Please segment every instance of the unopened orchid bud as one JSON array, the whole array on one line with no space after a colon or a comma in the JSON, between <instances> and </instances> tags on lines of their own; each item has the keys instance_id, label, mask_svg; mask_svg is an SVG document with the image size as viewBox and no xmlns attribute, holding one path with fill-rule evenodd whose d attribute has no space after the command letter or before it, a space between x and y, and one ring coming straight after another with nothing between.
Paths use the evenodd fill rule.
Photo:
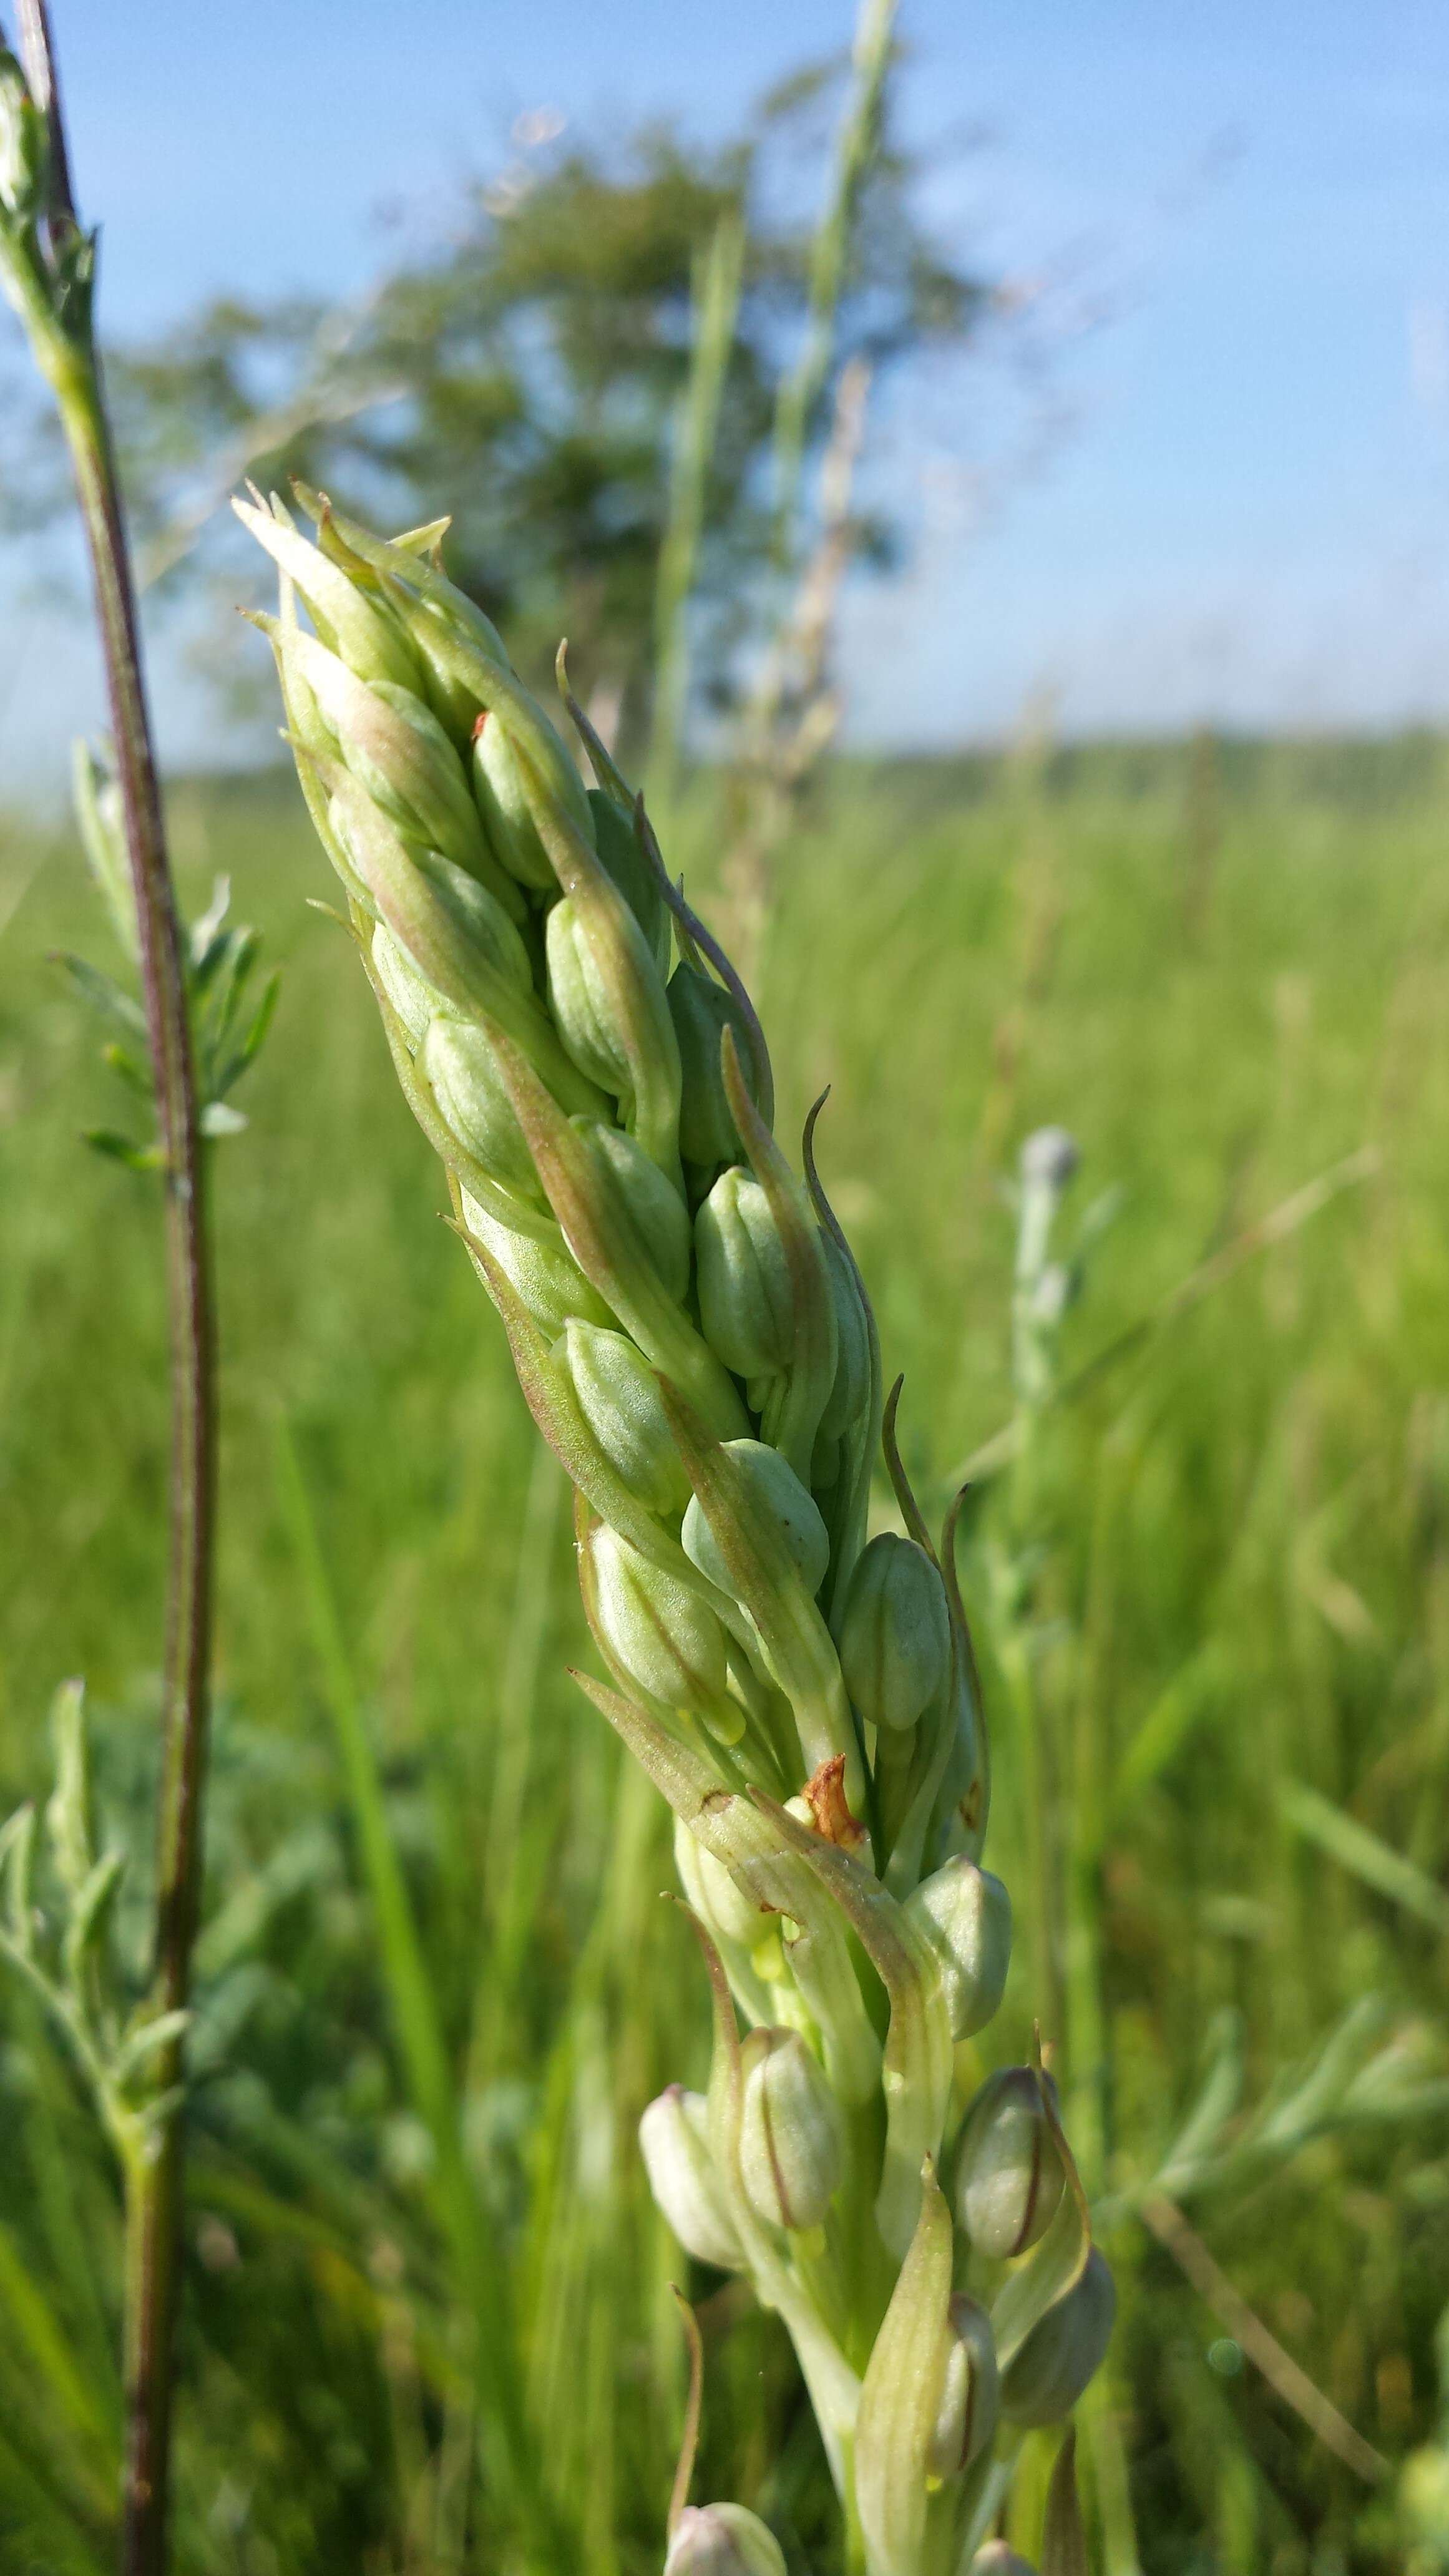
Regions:
<instances>
[{"instance_id":1,"label":"unopened orchid bud","mask_svg":"<svg viewBox=\"0 0 1449 2576\"><path fill-rule=\"evenodd\" d=\"M412 690L387 681L364 682L317 640L293 630L280 644L286 666L297 666L351 773L408 842L436 851L502 891L456 749L431 711Z\"/></svg>"},{"instance_id":2,"label":"unopened orchid bud","mask_svg":"<svg viewBox=\"0 0 1449 2576\"><path fill-rule=\"evenodd\" d=\"M747 1488L747 1506L754 1523L797 1570L808 1593L817 1591L828 1569L831 1541L816 1503L778 1451L748 1437L724 1443L725 1450L741 1471ZM712 1582L733 1596L735 1585L718 1542L695 1495L685 1514L681 1540L692 1563Z\"/></svg>"},{"instance_id":3,"label":"unopened orchid bud","mask_svg":"<svg viewBox=\"0 0 1449 2576\"><path fill-rule=\"evenodd\" d=\"M700 1317L705 1336L728 1368L747 1380L765 1379L783 1370L790 1361L794 1336L793 1298L785 1248L764 1188L747 1169L735 1164L723 1172L696 1213L694 1232Z\"/></svg>"},{"instance_id":4,"label":"unopened orchid bud","mask_svg":"<svg viewBox=\"0 0 1449 2576\"><path fill-rule=\"evenodd\" d=\"M1045 2082L1055 2107L1055 2086L1050 2076L1039 2079L1030 2067L1018 2066L996 2071L984 2082L968 2110L962 2132L956 2176L957 2218L977 2251L991 2259L1015 2258L1040 2240L1055 2213L1065 2186L1065 2170L1058 2142L1043 2103L1041 2084Z\"/></svg>"},{"instance_id":5,"label":"unopened orchid bud","mask_svg":"<svg viewBox=\"0 0 1449 2576\"><path fill-rule=\"evenodd\" d=\"M668 921L657 872L643 851L633 818L600 788L588 791L597 857L628 903L645 936L655 963L664 971L668 952Z\"/></svg>"},{"instance_id":6,"label":"unopened orchid bud","mask_svg":"<svg viewBox=\"0 0 1449 2576\"><path fill-rule=\"evenodd\" d=\"M535 889L551 889L557 882L555 870L540 837L513 737L518 725L512 705L497 710L483 709L475 722L473 787L491 848L512 877ZM537 703L514 680L510 694L527 723L526 755L542 782L542 793L560 806L590 846L593 842L593 816L579 773L552 724Z\"/></svg>"},{"instance_id":7,"label":"unopened orchid bud","mask_svg":"<svg viewBox=\"0 0 1449 2576\"><path fill-rule=\"evenodd\" d=\"M923 1882L907 1897L905 1910L929 1942L941 1966L953 2039L965 2039L985 2028L999 2008L1009 1967L1012 1919L1010 1896L1002 1880L959 1855Z\"/></svg>"},{"instance_id":8,"label":"unopened orchid bud","mask_svg":"<svg viewBox=\"0 0 1449 2576\"><path fill-rule=\"evenodd\" d=\"M423 1072L446 1124L464 1148L495 1182L528 1200L541 1200L542 1194L530 1149L521 1129L491 1043L481 1027L441 1012L428 1025L420 1056Z\"/></svg>"},{"instance_id":9,"label":"unopened orchid bud","mask_svg":"<svg viewBox=\"0 0 1449 2576\"><path fill-rule=\"evenodd\" d=\"M572 1318L608 1326L615 1321L608 1307L586 1280L565 1249L512 1229L484 1209L463 1187L463 1222L499 1265L531 1317L549 1341L556 1341Z\"/></svg>"},{"instance_id":10,"label":"unopened orchid bud","mask_svg":"<svg viewBox=\"0 0 1449 2576\"><path fill-rule=\"evenodd\" d=\"M416 1055L424 1041L432 1018L448 1007L442 995L420 974L412 958L384 922L376 922L371 932L370 953L373 970L393 1011L401 1025L411 1052Z\"/></svg>"},{"instance_id":11,"label":"unopened orchid bud","mask_svg":"<svg viewBox=\"0 0 1449 2576\"><path fill-rule=\"evenodd\" d=\"M743 1729L738 1707L727 1695L728 1672L723 1628L706 1602L648 1560L611 1529L600 1526L591 1536L598 1624L610 1652L641 1689L669 1707L724 1720L736 1736Z\"/></svg>"},{"instance_id":12,"label":"unopened orchid bud","mask_svg":"<svg viewBox=\"0 0 1449 2576\"><path fill-rule=\"evenodd\" d=\"M1036 2570L1003 2539L997 2539L988 2543L974 2555L971 2564L970 2576L1036 2576Z\"/></svg>"},{"instance_id":13,"label":"unopened orchid bud","mask_svg":"<svg viewBox=\"0 0 1449 2576\"><path fill-rule=\"evenodd\" d=\"M731 1870L699 1841L682 1819L676 1820L674 1838L676 1865L684 1891L695 1913L713 1935L748 1951L757 1947L776 1918L760 1907L740 1888Z\"/></svg>"},{"instance_id":14,"label":"unopened orchid bud","mask_svg":"<svg viewBox=\"0 0 1449 2576\"><path fill-rule=\"evenodd\" d=\"M687 962L680 962L668 984L668 1003L679 1047L682 1085L679 1127L680 1149L686 1161L708 1170L737 1159L742 1145L724 1088L722 1069L722 1037L727 1028L733 1032L745 1081L754 1097L749 1031L742 1011L725 989Z\"/></svg>"},{"instance_id":15,"label":"unopened orchid bud","mask_svg":"<svg viewBox=\"0 0 1449 2576\"><path fill-rule=\"evenodd\" d=\"M664 2576L786 2576L786 2563L779 2545L766 2525L749 2510L729 2502L682 2510L665 2561Z\"/></svg>"},{"instance_id":16,"label":"unopened orchid bud","mask_svg":"<svg viewBox=\"0 0 1449 2576\"><path fill-rule=\"evenodd\" d=\"M1115 2319L1116 2295L1112 2273L1097 2247L1091 2248L1083 2274L1072 2290L1038 2321L1001 2378L1001 2412L1014 2423L1033 2429L1061 2421L1079 2400L1104 2357Z\"/></svg>"},{"instance_id":17,"label":"unopened orchid bud","mask_svg":"<svg viewBox=\"0 0 1449 2576\"><path fill-rule=\"evenodd\" d=\"M993 2439L998 2415L998 2378L996 2349L990 2321L984 2310L967 2295L953 2295L948 2309L946 2362L937 2415L927 2454L927 2467L933 2475L945 2479L960 2475L980 2456Z\"/></svg>"},{"instance_id":18,"label":"unopened orchid bud","mask_svg":"<svg viewBox=\"0 0 1449 2576\"><path fill-rule=\"evenodd\" d=\"M766 2026L750 2031L742 2047L744 2074L739 2145L741 2177L752 2207L766 2223L797 2233L820 2225L841 2178L842 2152L839 2110L821 2067L797 2030Z\"/></svg>"},{"instance_id":19,"label":"unopened orchid bud","mask_svg":"<svg viewBox=\"0 0 1449 2576\"><path fill-rule=\"evenodd\" d=\"M689 1286L691 1234L688 1213L679 1191L632 1136L601 1121L579 1118L573 1122L591 1150L605 1184L625 1204L652 1264L672 1300L683 1301Z\"/></svg>"},{"instance_id":20,"label":"unopened orchid bud","mask_svg":"<svg viewBox=\"0 0 1449 2576\"><path fill-rule=\"evenodd\" d=\"M833 1383L819 1427L819 1436L826 1441L842 1438L863 1415L870 1400L872 1381L870 1334L862 1295L849 1259L827 1230L821 1229L820 1243L830 1281L837 1326L837 1363Z\"/></svg>"},{"instance_id":21,"label":"unopened orchid bud","mask_svg":"<svg viewBox=\"0 0 1449 2576\"><path fill-rule=\"evenodd\" d=\"M950 1676L952 1653L950 1617L942 1578L922 1547L897 1533L884 1532L869 1542L852 1571L839 1641L841 1665L850 1694L864 1722L886 1729L908 1730L944 1691Z\"/></svg>"},{"instance_id":22,"label":"unopened orchid bud","mask_svg":"<svg viewBox=\"0 0 1449 2576\"><path fill-rule=\"evenodd\" d=\"M743 2258L707 2137L707 2105L704 2097L675 2083L646 2107L639 2125L640 2146L654 2200L687 2254L721 2269L740 2268Z\"/></svg>"},{"instance_id":23,"label":"unopened orchid bud","mask_svg":"<svg viewBox=\"0 0 1449 2576\"><path fill-rule=\"evenodd\" d=\"M679 1513L690 1496L688 1479L664 1411L656 1375L626 1335L576 1320L567 1327L566 1352L569 1370L585 1418L601 1448L632 1492L653 1512L665 1517Z\"/></svg>"}]
</instances>

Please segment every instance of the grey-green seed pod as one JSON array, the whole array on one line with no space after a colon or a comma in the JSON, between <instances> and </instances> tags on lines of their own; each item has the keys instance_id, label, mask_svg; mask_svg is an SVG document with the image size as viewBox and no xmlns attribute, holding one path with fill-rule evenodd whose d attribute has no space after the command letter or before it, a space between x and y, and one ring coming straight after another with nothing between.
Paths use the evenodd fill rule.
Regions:
<instances>
[{"instance_id":1,"label":"grey-green seed pod","mask_svg":"<svg viewBox=\"0 0 1449 2576\"><path fill-rule=\"evenodd\" d=\"M534 821L505 715L482 710L476 719L473 750L473 788L491 849L512 877L534 889L552 889L558 880ZM586 840L592 843L594 819L576 769L548 718L529 697L528 714L532 735L530 750L548 768L547 785Z\"/></svg>"},{"instance_id":2,"label":"grey-green seed pod","mask_svg":"<svg viewBox=\"0 0 1449 2576\"><path fill-rule=\"evenodd\" d=\"M682 1080L679 1132L681 1153L689 1163L710 1170L737 1159L742 1146L724 1089L721 1062L722 1037L726 1027L733 1031L747 1085L754 1097L748 1029L738 1006L724 989L685 961L680 963L668 983L668 1002L679 1046Z\"/></svg>"},{"instance_id":3,"label":"grey-green seed pod","mask_svg":"<svg viewBox=\"0 0 1449 2576\"><path fill-rule=\"evenodd\" d=\"M987 2078L969 2107L963 2129L956 2173L956 2215L974 2247L990 2259L1015 2257L1039 2241L1055 2214L1065 2186L1065 2170L1055 2136L1044 2110L1037 2078L1030 2067L1002 2068ZM1045 2080L1055 2107L1055 2086L1048 2076Z\"/></svg>"},{"instance_id":4,"label":"grey-green seed pod","mask_svg":"<svg viewBox=\"0 0 1449 2576\"><path fill-rule=\"evenodd\" d=\"M999 2008L1009 1967L1012 1920L1010 1896L1002 1880L959 1855L918 1886L906 1899L906 1911L928 1939L941 1964L953 2038L962 2040L985 2028Z\"/></svg>"},{"instance_id":5,"label":"grey-green seed pod","mask_svg":"<svg viewBox=\"0 0 1449 2576\"><path fill-rule=\"evenodd\" d=\"M750 1951L760 1943L776 1918L760 1907L739 1887L732 1872L699 1842L682 1819L676 1819L674 1834L675 1859L680 1879L693 1910L714 1936Z\"/></svg>"},{"instance_id":6,"label":"grey-green seed pod","mask_svg":"<svg viewBox=\"0 0 1449 2576\"><path fill-rule=\"evenodd\" d=\"M605 792L597 788L587 792L593 818L596 852L602 865L625 898L644 933L657 966L664 972L667 967L669 932L666 911L656 872L641 848L633 819Z\"/></svg>"},{"instance_id":7,"label":"grey-green seed pod","mask_svg":"<svg viewBox=\"0 0 1449 2576\"><path fill-rule=\"evenodd\" d=\"M688 1214L679 1191L631 1136L600 1121L580 1117L572 1121L628 1207L652 1263L672 1300L683 1302L690 1280L691 1233Z\"/></svg>"},{"instance_id":8,"label":"grey-green seed pod","mask_svg":"<svg viewBox=\"0 0 1449 2576\"><path fill-rule=\"evenodd\" d=\"M952 1650L949 1612L942 1578L918 1543L888 1531L870 1541L852 1571L839 1641L841 1663L849 1692L863 1720L877 1727L907 1731L944 1691L950 1678Z\"/></svg>"},{"instance_id":9,"label":"grey-green seed pod","mask_svg":"<svg viewBox=\"0 0 1449 2576\"><path fill-rule=\"evenodd\" d=\"M691 1489L665 1415L655 1374L626 1335L576 1320L567 1327L565 1346L569 1370L583 1413L600 1446L628 1486L655 1514L669 1518L683 1509Z\"/></svg>"},{"instance_id":10,"label":"grey-green seed pod","mask_svg":"<svg viewBox=\"0 0 1449 2576\"><path fill-rule=\"evenodd\" d=\"M520 1127L490 1040L479 1026L441 1012L429 1021L420 1054L421 1066L444 1120L468 1153L498 1183L526 1200L542 1203L543 1195L529 1147Z\"/></svg>"},{"instance_id":11,"label":"grey-green seed pod","mask_svg":"<svg viewBox=\"0 0 1449 2576\"><path fill-rule=\"evenodd\" d=\"M746 1169L736 1164L722 1173L696 1213L694 1231L701 1324L707 1339L728 1368L749 1381L768 1379L789 1365L794 1341L793 1297L785 1250L764 1188Z\"/></svg>"},{"instance_id":12,"label":"grey-green seed pod","mask_svg":"<svg viewBox=\"0 0 1449 2576\"><path fill-rule=\"evenodd\" d=\"M1093 2246L1082 2276L1072 2291L1039 2321L1001 2378L1001 2409L1008 2420L1031 2429L1061 2421L1077 2403L1105 2355L1115 2317L1116 2295L1112 2274L1102 2254Z\"/></svg>"},{"instance_id":13,"label":"grey-green seed pod","mask_svg":"<svg viewBox=\"0 0 1449 2576\"><path fill-rule=\"evenodd\" d=\"M931 2474L944 2479L960 2475L980 2456L993 2439L998 2415L998 2375L996 2351L990 2321L984 2310L969 2297L959 2293L950 2300L947 2325L947 2357L936 2421L927 2452L926 2465Z\"/></svg>"},{"instance_id":14,"label":"grey-green seed pod","mask_svg":"<svg viewBox=\"0 0 1449 2576\"><path fill-rule=\"evenodd\" d=\"M971 2564L971 2576L1037 2576L1034 2567L1010 2547L1006 2541L999 2539L990 2542L974 2555Z\"/></svg>"},{"instance_id":15,"label":"grey-green seed pod","mask_svg":"<svg viewBox=\"0 0 1449 2576\"><path fill-rule=\"evenodd\" d=\"M740 2268L743 2258L707 2140L707 2105L704 2097L675 2084L647 2106L639 2125L640 2146L654 2200L687 2254L721 2269Z\"/></svg>"},{"instance_id":16,"label":"grey-green seed pod","mask_svg":"<svg viewBox=\"0 0 1449 2576\"><path fill-rule=\"evenodd\" d=\"M748 1437L723 1444L747 1476L751 1514L764 1523L800 1573L806 1590L815 1593L829 1566L830 1541L817 1505L779 1452ZM683 1517L682 1542L689 1558L708 1579L733 1596L735 1585L696 1495Z\"/></svg>"},{"instance_id":17,"label":"grey-green seed pod","mask_svg":"<svg viewBox=\"0 0 1449 2576\"><path fill-rule=\"evenodd\" d=\"M742 2046L743 2086L739 2147L741 2178L755 2213L770 2224L797 2233L820 2225L841 2178L842 2156L839 2110L821 2067L797 2031L769 2026L749 2031Z\"/></svg>"},{"instance_id":18,"label":"grey-green seed pod","mask_svg":"<svg viewBox=\"0 0 1449 2576\"><path fill-rule=\"evenodd\" d=\"M786 2564L780 2546L765 2524L749 2510L731 2503L718 2503L699 2508L684 2508L675 2529L666 2558L664 2576L786 2576Z\"/></svg>"},{"instance_id":19,"label":"grey-green seed pod","mask_svg":"<svg viewBox=\"0 0 1449 2576\"><path fill-rule=\"evenodd\" d=\"M640 1688L668 1707L704 1715L728 1710L733 1724L740 1714L727 1695L728 1672L723 1628L711 1608L669 1575L652 1565L612 1529L600 1526L591 1536L598 1622L611 1653Z\"/></svg>"},{"instance_id":20,"label":"grey-green seed pod","mask_svg":"<svg viewBox=\"0 0 1449 2576\"><path fill-rule=\"evenodd\" d=\"M610 1326L617 1320L565 1251L512 1230L483 1209L465 1188L463 1192L464 1222L497 1261L536 1324L550 1341L558 1339L572 1318Z\"/></svg>"}]
</instances>

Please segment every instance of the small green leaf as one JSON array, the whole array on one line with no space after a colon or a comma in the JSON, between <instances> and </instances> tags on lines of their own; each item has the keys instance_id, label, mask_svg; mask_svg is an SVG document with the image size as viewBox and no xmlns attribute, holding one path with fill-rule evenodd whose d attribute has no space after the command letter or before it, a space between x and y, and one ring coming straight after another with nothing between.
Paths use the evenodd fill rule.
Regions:
<instances>
[{"instance_id":1,"label":"small green leaf","mask_svg":"<svg viewBox=\"0 0 1449 2576\"><path fill-rule=\"evenodd\" d=\"M85 1967L103 1943L112 1908L127 1866L127 1853L116 1848L99 1859L75 1897L61 1952L64 1971L71 1988L78 1988Z\"/></svg>"},{"instance_id":2,"label":"small green leaf","mask_svg":"<svg viewBox=\"0 0 1449 2576\"><path fill-rule=\"evenodd\" d=\"M135 1172L151 1173L165 1168L165 1154L159 1142L143 1147L118 1131L105 1129L90 1129L83 1132L83 1141L93 1150Z\"/></svg>"},{"instance_id":3,"label":"small green leaf","mask_svg":"<svg viewBox=\"0 0 1449 2576\"><path fill-rule=\"evenodd\" d=\"M52 1702L51 1721L55 1762L55 1785L46 1809L46 1823L57 1872L72 1901L89 1879L95 1860L90 1769L83 1680L73 1678L61 1684Z\"/></svg>"},{"instance_id":4,"label":"small green leaf","mask_svg":"<svg viewBox=\"0 0 1449 2576\"><path fill-rule=\"evenodd\" d=\"M37 1820L34 1805L27 1801L0 1829L0 1887L4 1900L4 1916L10 1940L21 1957L29 1961L34 1954L35 1930L31 1891L34 1846Z\"/></svg>"}]
</instances>

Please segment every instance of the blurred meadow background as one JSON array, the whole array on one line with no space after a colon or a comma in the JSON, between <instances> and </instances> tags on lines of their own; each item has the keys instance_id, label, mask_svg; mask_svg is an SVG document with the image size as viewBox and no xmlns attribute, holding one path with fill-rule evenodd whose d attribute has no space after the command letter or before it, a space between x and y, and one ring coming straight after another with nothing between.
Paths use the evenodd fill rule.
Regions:
<instances>
[{"instance_id":1,"label":"blurred meadow background","mask_svg":"<svg viewBox=\"0 0 1449 2576\"><path fill-rule=\"evenodd\" d=\"M420 5L408 89L451 88L441 151L367 12L329 106L325 76L276 95L228 34L168 22L125 39L89 4L60 12L86 210L107 219L114 380L150 598L182 903L203 914L219 876L283 976L275 1024L215 1162L222 1309L222 1523L217 1718L194 2054L177 2563L207 2576L640 2576L659 2562L685 2361L670 2295L682 2259L646 2191L633 2134L644 2102L707 2055L698 1963L676 1915L664 1817L564 1668L587 1657L564 1495L398 1093L291 779L273 764L254 640L222 608L252 595L219 504L242 474L303 471L400 525L454 509L451 561L535 671L562 631L598 718L650 786L667 856L751 958L782 1089L782 1136L827 1084L819 1155L903 1372L902 1446L933 1515L968 1480L964 1583L986 1680L996 1781L989 1854L1017 1895L1016 1957L989 2060L1022 2055L1035 2014L1123 2298L1109 2362L1082 2409L1095 2562L1108 2576L1388 2576L1449 2570L1449 701L1442 382L1449 341L1420 266L1449 172L1449 53L1411 7L1370 69L1333 11L1321 60L1296 9L1268 34L1234 6L1173 56L1143 13L1102 5L1006 39L986 14L908 5L875 114L853 121L848 12L824 4L708 38L640 0L613 12L609 49L563 4L482 40L467 13ZM134 1853L120 1914L140 1973L155 1778L165 1315L150 1185L81 1132L114 1124L119 1094L56 951L103 957L105 936L61 796L65 737L95 719L55 459L7 343L6 507L14 529L0 848L0 1793L44 1798L58 1683L85 1675L106 1832ZM13 1980L0 1988L0 2567L86 2574L109 2563L121 2392L116 2180L62 2044ZM827 2575L828 2485L782 2333L718 2276L693 2269L708 2362L700 2492L757 2504L793 2569ZM1024 1138L1046 1123L1077 1140L1046 1281L1018 1270L1012 1180ZM1033 2535L1049 2444L1014 2506Z\"/></svg>"}]
</instances>

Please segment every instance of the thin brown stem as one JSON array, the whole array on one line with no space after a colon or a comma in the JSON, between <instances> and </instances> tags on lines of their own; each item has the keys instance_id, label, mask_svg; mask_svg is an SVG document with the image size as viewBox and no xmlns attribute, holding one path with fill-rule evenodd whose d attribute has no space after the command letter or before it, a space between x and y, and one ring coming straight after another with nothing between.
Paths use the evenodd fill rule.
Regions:
<instances>
[{"instance_id":1,"label":"thin brown stem","mask_svg":"<svg viewBox=\"0 0 1449 2576\"><path fill-rule=\"evenodd\" d=\"M142 666L133 582L113 445L87 300L82 318L33 316L32 346L55 394L70 451L92 570L127 851L137 914L141 979L163 1157L172 1414L162 1768L159 1802L153 1996L157 2013L183 2010L188 2003L199 1890L210 1644L215 1473L214 1323L205 1195L183 957ZM166 2561L173 2351L183 2183L183 2134L176 2103L160 2119L151 2151L127 2174L126 2339L127 2420L122 2565L126 2576L158 2576ZM52 258L78 238L68 151L46 0L20 0L22 44L30 93L48 117L51 141L47 227ZM179 2097L184 2068L180 2039L166 2051L157 2075L165 2095Z\"/></svg>"}]
</instances>

